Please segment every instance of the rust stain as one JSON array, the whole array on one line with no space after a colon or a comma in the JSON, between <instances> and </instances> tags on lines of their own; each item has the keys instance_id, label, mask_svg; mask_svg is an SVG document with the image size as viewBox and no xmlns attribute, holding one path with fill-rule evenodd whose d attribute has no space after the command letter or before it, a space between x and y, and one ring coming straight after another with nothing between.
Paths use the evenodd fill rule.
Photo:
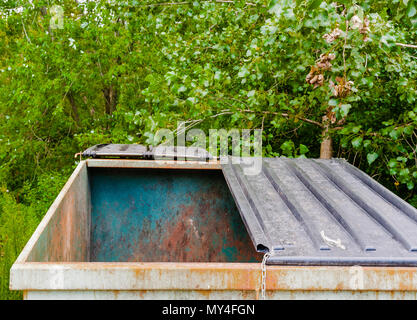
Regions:
<instances>
[{"instance_id":1,"label":"rust stain","mask_svg":"<svg viewBox=\"0 0 417 320\"><path fill-rule=\"evenodd\" d=\"M115 300L116 299L117 301L120 291L119 290L112 290L112 292Z\"/></svg>"},{"instance_id":2,"label":"rust stain","mask_svg":"<svg viewBox=\"0 0 417 320\"><path fill-rule=\"evenodd\" d=\"M92 261L105 261L103 257L109 256L112 261L143 262L157 261L162 262L244 262L261 261L262 255L255 250L232 199L225 198L224 192L227 188L226 184L218 185L214 182L221 181L218 176L212 176L219 180L211 181L210 187L179 195L173 191L171 196L182 197L179 201L168 202L164 208L170 213L159 218L151 219L144 214L141 224L129 224L133 216L142 214L141 207L142 203L132 196L130 207L122 212L118 211L118 204L112 203L112 210L116 211L110 215L119 217L116 223L127 227L121 232L106 232L110 229L108 221L101 220L94 225L98 235L92 243ZM104 240L107 246L102 248L101 235L109 236ZM155 192L156 185L151 184L145 187ZM175 186L167 186L168 193Z\"/></svg>"},{"instance_id":3,"label":"rust stain","mask_svg":"<svg viewBox=\"0 0 417 320\"><path fill-rule=\"evenodd\" d=\"M89 238L87 203L87 195L88 193L87 186L82 179L86 177L86 168L84 168L74 180L56 209L55 213L51 218L48 224L41 234L32 251L28 257L28 261L41 261L62 262L87 261L88 254Z\"/></svg>"},{"instance_id":4,"label":"rust stain","mask_svg":"<svg viewBox=\"0 0 417 320\"><path fill-rule=\"evenodd\" d=\"M48 223L40 233L38 238L32 250L27 257L27 261L56 262L87 261L88 255L89 239L88 216L88 186L85 182L87 178L87 169L85 166L80 169L76 176L72 176L64 188L60 195L59 202L51 207L55 210Z\"/></svg>"},{"instance_id":5,"label":"rust stain","mask_svg":"<svg viewBox=\"0 0 417 320\"><path fill-rule=\"evenodd\" d=\"M171 169L191 169L202 170L200 169L209 170L221 170L221 165L219 161L215 161L203 162L195 161L159 160L157 161L125 159L121 160L113 159L87 159L87 167L102 167L125 168L148 168Z\"/></svg>"},{"instance_id":6,"label":"rust stain","mask_svg":"<svg viewBox=\"0 0 417 320\"><path fill-rule=\"evenodd\" d=\"M224 290L253 291L254 297L259 289L260 279L260 264L254 263L60 263L24 263L33 272L46 270L51 266L61 265L69 270L78 270L77 275L88 277L92 276L91 272L100 272L100 281L108 281L114 285L121 274L126 273L127 279L132 279L128 286L129 290L138 289L148 289L151 282L153 290L198 290L209 291ZM388 295L393 291L397 297L400 292L417 292L417 285L415 281L408 278L409 273L416 273L415 268L397 269L395 274L395 268L369 268L364 271L364 287L360 290L352 290L349 281L349 267L291 267L269 266L267 274L267 291L292 291L297 292L302 291L307 293L315 291L338 292L342 291L351 292L374 292L379 291L384 292ZM29 285L22 290L35 290L40 289ZM389 277L388 281L385 277L393 272L397 277ZM126 284L121 284L120 290L127 289ZM84 290L93 288L78 288Z\"/></svg>"}]
</instances>

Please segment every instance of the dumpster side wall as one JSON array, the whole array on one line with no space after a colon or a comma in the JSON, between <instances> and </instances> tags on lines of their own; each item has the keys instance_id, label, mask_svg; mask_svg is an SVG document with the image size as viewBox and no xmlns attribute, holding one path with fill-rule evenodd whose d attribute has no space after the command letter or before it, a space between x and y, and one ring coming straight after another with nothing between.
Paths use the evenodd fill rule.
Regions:
<instances>
[{"instance_id":1,"label":"dumpster side wall","mask_svg":"<svg viewBox=\"0 0 417 320\"><path fill-rule=\"evenodd\" d=\"M34 235L39 237L28 254L26 262L66 262L71 261L75 262L84 261L89 261L90 233L90 191L88 177L87 167L83 161L74 172L48 211L44 219L46 224L40 224Z\"/></svg>"},{"instance_id":2,"label":"dumpster side wall","mask_svg":"<svg viewBox=\"0 0 417 320\"><path fill-rule=\"evenodd\" d=\"M89 168L92 210L91 215L91 262L254 262L261 261L262 257L254 248L220 170L185 170L118 168Z\"/></svg>"}]
</instances>

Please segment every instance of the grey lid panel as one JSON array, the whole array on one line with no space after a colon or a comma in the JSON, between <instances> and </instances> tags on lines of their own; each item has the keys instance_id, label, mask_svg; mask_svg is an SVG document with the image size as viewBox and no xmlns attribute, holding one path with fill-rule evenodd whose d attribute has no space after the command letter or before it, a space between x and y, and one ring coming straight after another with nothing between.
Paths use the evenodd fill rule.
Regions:
<instances>
[{"instance_id":1,"label":"grey lid panel","mask_svg":"<svg viewBox=\"0 0 417 320\"><path fill-rule=\"evenodd\" d=\"M310 163L304 163L302 170L295 162L290 162L289 167L321 203L346 230L357 244L360 250L367 251L376 251L383 242L385 250L397 250L398 244L387 242L387 238L391 237L391 235L379 227L378 223L371 217L359 206L341 190L337 187L329 180L319 172L312 167ZM365 228L362 226L368 226Z\"/></svg>"},{"instance_id":2,"label":"grey lid panel","mask_svg":"<svg viewBox=\"0 0 417 320\"><path fill-rule=\"evenodd\" d=\"M143 145L135 144L100 144L94 146L87 149L83 152L83 156L88 157L100 158L101 157L111 157L115 156L120 157L144 157L147 152L147 147Z\"/></svg>"},{"instance_id":3,"label":"grey lid panel","mask_svg":"<svg viewBox=\"0 0 417 320\"><path fill-rule=\"evenodd\" d=\"M298 265L389 265L395 266L417 265L416 243L417 239L417 210L380 185L367 175L341 159L323 160L275 158L264 158L262 164L262 171L256 175L245 175L240 164L227 163L222 165L225 178L235 199L239 210L256 248L260 251L270 251L272 255L267 264Z\"/></svg>"},{"instance_id":4,"label":"grey lid panel","mask_svg":"<svg viewBox=\"0 0 417 320\"><path fill-rule=\"evenodd\" d=\"M272 244L271 240L266 239L269 233L265 230L265 225L253 201L249 194L249 193L245 186L241 180L241 174L236 174L232 171L234 170L233 166L222 166L223 174L229 177L226 181L234 199L237 207L240 212L244 212L248 214L242 215L242 219L247 229L250 230L249 234L258 251L263 251L262 248Z\"/></svg>"},{"instance_id":5,"label":"grey lid panel","mask_svg":"<svg viewBox=\"0 0 417 320\"><path fill-rule=\"evenodd\" d=\"M213 159L212 155L204 149L195 147L171 146L160 145L155 147L136 144L99 144L85 150L82 155L85 157L102 158L138 158L143 159L166 160L186 159L187 160L204 161Z\"/></svg>"},{"instance_id":6,"label":"grey lid panel","mask_svg":"<svg viewBox=\"0 0 417 320\"><path fill-rule=\"evenodd\" d=\"M154 160L172 160L181 158L189 160L200 160L213 159L213 156L209 152L202 148L196 147L172 146L168 146L161 145L154 147L149 147L151 154L152 152Z\"/></svg>"},{"instance_id":7,"label":"grey lid panel","mask_svg":"<svg viewBox=\"0 0 417 320\"><path fill-rule=\"evenodd\" d=\"M417 251L417 226L416 222L403 212L393 205L387 200L370 188L359 179L343 169L343 166L338 163L331 164L322 162L317 162L319 171L320 170L347 195L360 206L363 208L366 213L372 217L409 251Z\"/></svg>"}]
</instances>

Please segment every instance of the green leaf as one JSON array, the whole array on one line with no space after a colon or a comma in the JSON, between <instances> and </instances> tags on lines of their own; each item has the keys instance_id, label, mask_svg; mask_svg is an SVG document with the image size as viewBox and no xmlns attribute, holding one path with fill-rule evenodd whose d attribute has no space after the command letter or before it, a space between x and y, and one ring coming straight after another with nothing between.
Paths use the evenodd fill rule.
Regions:
<instances>
[{"instance_id":1,"label":"green leaf","mask_svg":"<svg viewBox=\"0 0 417 320\"><path fill-rule=\"evenodd\" d=\"M369 140L364 140L363 145L365 148L366 148L371 145L371 141Z\"/></svg>"},{"instance_id":2,"label":"green leaf","mask_svg":"<svg viewBox=\"0 0 417 320\"><path fill-rule=\"evenodd\" d=\"M409 18L410 16L410 18L416 15L417 11L415 5L411 2L409 6L407 8L407 14Z\"/></svg>"},{"instance_id":3,"label":"green leaf","mask_svg":"<svg viewBox=\"0 0 417 320\"><path fill-rule=\"evenodd\" d=\"M362 137L358 137L352 140L352 144L354 148L359 148L361 145L363 139Z\"/></svg>"},{"instance_id":4,"label":"green leaf","mask_svg":"<svg viewBox=\"0 0 417 320\"><path fill-rule=\"evenodd\" d=\"M178 88L178 92L184 92L188 89L183 85Z\"/></svg>"},{"instance_id":5,"label":"green leaf","mask_svg":"<svg viewBox=\"0 0 417 320\"><path fill-rule=\"evenodd\" d=\"M309 10L313 10L319 7L322 2L322 0L312 0L310 3L309 7L308 8Z\"/></svg>"},{"instance_id":6,"label":"green leaf","mask_svg":"<svg viewBox=\"0 0 417 320\"><path fill-rule=\"evenodd\" d=\"M351 110L351 105L349 104L342 104L340 107L341 116L344 117L345 117L348 115L350 108Z\"/></svg>"},{"instance_id":7,"label":"green leaf","mask_svg":"<svg viewBox=\"0 0 417 320\"><path fill-rule=\"evenodd\" d=\"M414 131L414 127L412 126L406 126L403 131L405 135L406 134L407 135L411 135Z\"/></svg>"},{"instance_id":8,"label":"green leaf","mask_svg":"<svg viewBox=\"0 0 417 320\"><path fill-rule=\"evenodd\" d=\"M330 105L328 106L336 106L338 103L337 99L330 99L328 104Z\"/></svg>"},{"instance_id":9,"label":"green leaf","mask_svg":"<svg viewBox=\"0 0 417 320\"><path fill-rule=\"evenodd\" d=\"M409 169L408 168L404 168L402 169L401 169L399 174L400 174L401 177L408 177L409 173Z\"/></svg>"},{"instance_id":10,"label":"green leaf","mask_svg":"<svg viewBox=\"0 0 417 320\"><path fill-rule=\"evenodd\" d=\"M290 140L286 141L280 147L283 152L284 155L291 157L294 149L294 142Z\"/></svg>"},{"instance_id":11,"label":"green leaf","mask_svg":"<svg viewBox=\"0 0 417 320\"><path fill-rule=\"evenodd\" d=\"M307 153L308 151L309 153L309 151L308 147L302 144L300 144L300 154L303 155Z\"/></svg>"},{"instance_id":12,"label":"green leaf","mask_svg":"<svg viewBox=\"0 0 417 320\"><path fill-rule=\"evenodd\" d=\"M269 4L269 9L272 9L278 2L278 0L271 0Z\"/></svg>"},{"instance_id":13,"label":"green leaf","mask_svg":"<svg viewBox=\"0 0 417 320\"><path fill-rule=\"evenodd\" d=\"M368 153L367 156L367 160L369 165L370 165L377 159L379 155L377 153L373 152L374 153Z\"/></svg>"},{"instance_id":14,"label":"green leaf","mask_svg":"<svg viewBox=\"0 0 417 320\"><path fill-rule=\"evenodd\" d=\"M389 136L395 140L397 140L399 137L401 133L399 129L393 129L395 130L391 130L389 134Z\"/></svg>"}]
</instances>

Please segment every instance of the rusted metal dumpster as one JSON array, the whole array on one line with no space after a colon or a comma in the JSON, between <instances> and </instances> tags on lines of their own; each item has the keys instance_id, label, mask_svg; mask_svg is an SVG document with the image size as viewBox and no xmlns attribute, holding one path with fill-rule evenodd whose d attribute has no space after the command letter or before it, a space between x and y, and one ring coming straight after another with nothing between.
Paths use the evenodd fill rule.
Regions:
<instances>
[{"instance_id":1,"label":"rusted metal dumpster","mask_svg":"<svg viewBox=\"0 0 417 320\"><path fill-rule=\"evenodd\" d=\"M95 158L81 161L38 227L11 269L10 286L11 290L23 290L25 299L258 299L261 294L261 263L264 253L268 253L265 283L266 299L416 299L417 285L417 211L359 170L338 159L323 161L300 159L263 159L261 173L246 177L239 164L221 163L206 156L189 161L167 160L153 161L148 149L135 146L98 146L84 154ZM116 154L119 159L104 159Z\"/></svg>"}]
</instances>

